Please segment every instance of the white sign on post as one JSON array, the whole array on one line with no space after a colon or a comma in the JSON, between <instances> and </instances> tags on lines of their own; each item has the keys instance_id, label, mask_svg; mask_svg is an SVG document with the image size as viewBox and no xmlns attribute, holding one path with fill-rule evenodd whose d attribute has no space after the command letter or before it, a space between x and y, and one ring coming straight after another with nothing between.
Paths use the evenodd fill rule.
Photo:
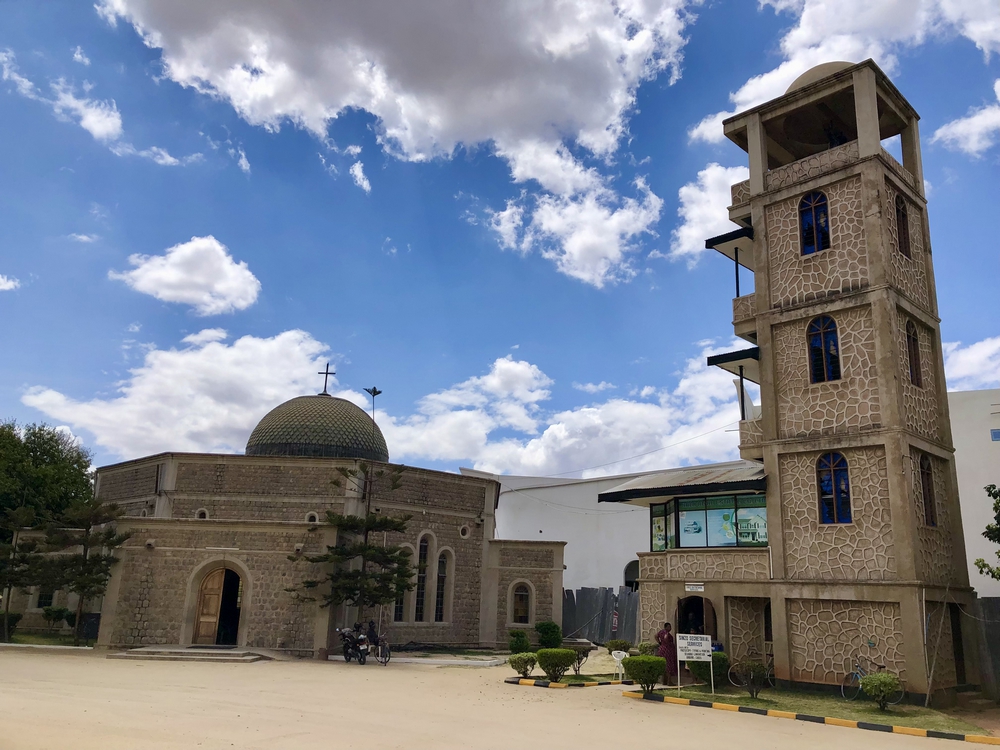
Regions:
<instances>
[{"instance_id":1,"label":"white sign on post","mask_svg":"<svg viewBox=\"0 0 1000 750\"><path fill-rule=\"evenodd\" d=\"M680 661L691 661L712 662L712 638L708 635L678 634L676 638L678 686L678 692L681 686L680 679ZM712 692L714 695L714 670L710 666L709 670L711 677Z\"/></svg>"}]
</instances>

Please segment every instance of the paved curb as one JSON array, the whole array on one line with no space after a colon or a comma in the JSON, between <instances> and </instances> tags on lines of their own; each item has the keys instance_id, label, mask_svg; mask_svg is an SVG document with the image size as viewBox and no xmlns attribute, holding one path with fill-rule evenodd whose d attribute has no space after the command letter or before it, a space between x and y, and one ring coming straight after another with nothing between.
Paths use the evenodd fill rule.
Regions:
<instances>
[{"instance_id":1,"label":"paved curb","mask_svg":"<svg viewBox=\"0 0 1000 750\"><path fill-rule=\"evenodd\" d=\"M7 643L0 643L0 649L19 649L62 650L85 651L94 651L94 646L76 646L49 644L29 644Z\"/></svg>"},{"instance_id":2,"label":"paved curb","mask_svg":"<svg viewBox=\"0 0 1000 750\"><path fill-rule=\"evenodd\" d=\"M509 677L503 681L508 684L548 688L579 688L612 685L631 685L636 684L631 680L621 680L584 682L566 683L552 682L548 680L541 680L513 677Z\"/></svg>"},{"instance_id":3,"label":"paved curb","mask_svg":"<svg viewBox=\"0 0 1000 750\"><path fill-rule=\"evenodd\" d=\"M397 657L394 653L390 659L390 664L414 664L430 666L455 666L477 668L500 666L506 662L506 658L476 660L470 659L442 659L407 657ZM330 661L344 661L344 656L337 654L331 654L326 658ZM375 662L374 656L369 656L370 661Z\"/></svg>"},{"instance_id":4,"label":"paved curb","mask_svg":"<svg viewBox=\"0 0 1000 750\"><path fill-rule=\"evenodd\" d=\"M976 735L970 735L909 727L879 724L831 717L826 717L753 707L652 694L646 694L636 691L623 691L622 696L649 701L707 708L797 720L830 725L923 737L963 741L991 745L1000 745L1000 737Z\"/></svg>"}]
</instances>

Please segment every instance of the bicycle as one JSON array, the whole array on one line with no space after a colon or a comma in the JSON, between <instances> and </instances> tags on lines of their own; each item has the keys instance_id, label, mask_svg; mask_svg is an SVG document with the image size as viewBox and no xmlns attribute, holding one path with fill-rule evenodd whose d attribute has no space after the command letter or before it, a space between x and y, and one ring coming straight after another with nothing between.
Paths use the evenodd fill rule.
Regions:
<instances>
[{"instance_id":1,"label":"bicycle","mask_svg":"<svg viewBox=\"0 0 1000 750\"><path fill-rule=\"evenodd\" d=\"M378 642L374 649L374 655L377 661L384 666L387 665L391 657L391 649L386 634L381 634L378 639Z\"/></svg>"},{"instance_id":2,"label":"bicycle","mask_svg":"<svg viewBox=\"0 0 1000 750\"><path fill-rule=\"evenodd\" d=\"M848 672L842 682L841 689L842 697L847 700L855 700L861 692L861 678L872 673L862 665L863 658L859 653L854 655L854 671ZM901 702L905 695L905 689L901 688L891 695L887 702L890 705L895 705ZM886 671L886 664L879 664L869 660L870 665L875 668L875 673Z\"/></svg>"},{"instance_id":3,"label":"bicycle","mask_svg":"<svg viewBox=\"0 0 1000 750\"><path fill-rule=\"evenodd\" d=\"M748 673L744 666L747 662L758 662L762 664L766 667L767 671L765 680L767 687L773 689L776 685L773 663L773 657L765 656L758 654L750 654L742 660L737 660L732 663L729 670L728 675L730 683L736 687L745 688L747 684L745 677Z\"/></svg>"}]
</instances>

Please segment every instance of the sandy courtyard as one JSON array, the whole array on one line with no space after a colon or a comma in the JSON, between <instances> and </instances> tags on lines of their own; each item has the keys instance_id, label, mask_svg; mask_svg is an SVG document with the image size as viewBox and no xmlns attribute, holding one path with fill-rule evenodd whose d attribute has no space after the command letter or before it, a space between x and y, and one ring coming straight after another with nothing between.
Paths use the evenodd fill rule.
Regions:
<instances>
[{"instance_id":1,"label":"sandy courtyard","mask_svg":"<svg viewBox=\"0 0 1000 750\"><path fill-rule=\"evenodd\" d=\"M0 650L0 749L5 750L97 750L145 750L237 748L244 750L305 750L311 748L502 748L525 747L785 748L836 749L859 743L880 748L934 748L948 741L880 734L757 716L628 700L617 687L557 690L510 686L501 681L512 673L507 667L473 668L371 663L364 665L304 661L219 664L106 660L102 655Z\"/></svg>"}]
</instances>

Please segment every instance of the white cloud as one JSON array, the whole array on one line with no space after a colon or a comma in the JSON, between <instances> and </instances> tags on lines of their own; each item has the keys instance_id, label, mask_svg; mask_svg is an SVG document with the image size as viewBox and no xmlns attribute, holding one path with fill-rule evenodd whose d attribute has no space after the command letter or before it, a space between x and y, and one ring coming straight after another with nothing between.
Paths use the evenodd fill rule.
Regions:
<instances>
[{"instance_id":1,"label":"white cloud","mask_svg":"<svg viewBox=\"0 0 1000 750\"><path fill-rule=\"evenodd\" d=\"M237 151L239 156L238 163L239 168L246 174L250 174L251 170L250 164L242 147L239 147Z\"/></svg>"},{"instance_id":2,"label":"white cloud","mask_svg":"<svg viewBox=\"0 0 1000 750\"><path fill-rule=\"evenodd\" d=\"M202 346L208 343L222 341L228 338L228 333L225 329L219 328L208 328L187 336L182 339L182 343L187 343L193 346Z\"/></svg>"},{"instance_id":3,"label":"white cloud","mask_svg":"<svg viewBox=\"0 0 1000 750\"><path fill-rule=\"evenodd\" d=\"M359 155L362 151L362 147L358 145L350 145L344 149L343 153L351 157L355 157Z\"/></svg>"},{"instance_id":4,"label":"white cloud","mask_svg":"<svg viewBox=\"0 0 1000 750\"><path fill-rule=\"evenodd\" d=\"M12 277L8 277L0 273L0 291L8 291L16 289L20 287L20 281L16 278Z\"/></svg>"},{"instance_id":5,"label":"white cloud","mask_svg":"<svg viewBox=\"0 0 1000 750\"><path fill-rule=\"evenodd\" d=\"M126 331L130 333L138 333L141 329L141 324L137 322L133 322L126 327Z\"/></svg>"},{"instance_id":6,"label":"white cloud","mask_svg":"<svg viewBox=\"0 0 1000 750\"><path fill-rule=\"evenodd\" d=\"M256 301L261 285L243 261L236 263L223 244L210 235L203 237L193 237L190 241L168 248L163 256L131 255L128 260L134 269L120 273L110 270L109 278L123 281L135 290L165 301L192 305L198 315L206 316L246 309Z\"/></svg>"},{"instance_id":7,"label":"white cloud","mask_svg":"<svg viewBox=\"0 0 1000 750\"><path fill-rule=\"evenodd\" d=\"M288 121L326 139L328 123L345 111L360 109L375 115L378 140L388 154L413 161L450 156L457 147L490 144L509 163L514 181L542 190L522 213L522 222L532 227L530 244L500 232L499 242L540 252L567 275L598 286L631 276L625 251L657 221L660 200L644 184L637 198L619 199L608 185L610 178L585 162L596 158L607 169L625 131L639 84L665 72L672 83L679 75L685 27L694 18L686 10L701 0L578 0L570 6L560 0L524 4L511 0L482 4L407 4L387 13L380 6L309 2L292 15L266 0L204 3L170 0L103 0L97 7L103 18L130 22L150 47L161 49L166 76L179 84L228 101L246 121L275 131ZM604 242L588 244L582 235L594 228Z\"/></svg>"},{"instance_id":8,"label":"white cloud","mask_svg":"<svg viewBox=\"0 0 1000 750\"><path fill-rule=\"evenodd\" d=\"M606 390L618 388L614 384L602 381L599 383L572 383L572 388L591 394L595 394Z\"/></svg>"},{"instance_id":9,"label":"white cloud","mask_svg":"<svg viewBox=\"0 0 1000 750\"><path fill-rule=\"evenodd\" d=\"M699 172L696 182L686 183L678 192L680 203L678 214L683 222L672 232L670 258L675 260L683 258L687 259L689 267L694 265L705 250L705 240L737 228L728 218L728 206L732 203L730 186L748 178L750 172L744 167L724 167L712 162Z\"/></svg>"},{"instance_id":10,"label":"white cloud","mask_svg":"<svg viewBox=\"0 0 1000 750\"><path fill-rule=\"evenodd\" d=\"M363 163L359 161L352 164L349 170L355 184L367 193L371 193L371 185L363 170Z\"/></svg>"},{"instance_id":11,"label":"white cloud","mask_svg":"<svg viewBox=\"0 0 1000 750\"><path fill-rule=\"evenodd\" d=\"M950 148L963 151L973 156L978 156L994 145L1000 137L1000 79L996 79L993 89L998 103L985 105L971 110L965 117L956 119L938 128L933 135L932 142L940 142Z\"/></svg>"},{"instance_id":12,"label":"white cloud","mask_svg":"<svg viewBox=\"0 0 1000 750\"><path fill-rule=\"evenodd\" d=\"M964 347L958 342L944 343L945 369L949 390L971 390L985 388L1000 387L1000 336L985 339Z\"/></svg>"},{"instance_id":13,"label":"white cloud","mask_svg":"<svg viewBox=\"0 0 1000 750\"><path fill-rule=\"evenodd\" d=\"M782 94L795 78L817 64L838 60L857 62L870 57L891 74L897 67L896 51L920 45L933 35L957 33L971 40L987 55L1000 51L1000 6L993 0L758 0L761 6L772 6L777 12L787 11L796 16L796 23L781 40L780 47L785 60L771 71L753 77L729 96L734 109L709 115L689 131L691 139L715 142L723 141L722 120L736 112L750 108Z\"/></svg>"},{"instance_id":14,"label":"white cloud","mask_svg":"<svg viewBox=\"0 0 1000 750\"><path fill-rule=\"evenodd\" d=\"M87 244L93 243L99 239L99 236L95 234L71 233L68 238L76 242Z\"/></svg>"},{"instance_id":15,"label":"white cloud","mask_svg":"<svg viewBox=\"0 0 1000 750\"><path fill-rule=\"evenodd\" d=\"M303 331L291 330L270 338L243 337L226 346L215 329L188 337L188 348L167 350L153 349L145 353L142 365L130 371L129 378L117 384L117 396L79 401L51 389L39 386L29 389L22 398L23 403L71 426L74 431L88 431L101 447L126 459L167 450L241 452L252 428L267 411L288 398L317 391L316 373L328 348Z\"/></svg>"},{"instance_id":16,"label":"white cloud","mask_svg":"<svg viewBox=\"0 0 1000 750\"><path fill-rule=\"evenodd\" d=\"M90 59L88 58L80 46L77 46L73 51L73 60L85 66L89 66L91 63Z\"/></svg>"},{"instance_id":17,"label":"white cloud","mask_svg":"<svg viewBox=\"0 0 1000 750\"><path fill-rule=\"evenodd\" d=\"M160 165L173 166L200 161L203 157L199 152L180 159L171 156L165 149L155 146L141 150L123 140L124 132L121 115L114 100L104 101L78 96L73 87L62 78L49 83L54 97L48 98L42 95L34 84L19 73L13 51L0 51L0 74L3 80L12 82L20 95L26 98L46 104L51 107L54 114L59 120L77 123L97 141L106 145L115 154L121 156L137 156L148 159ZM91 87L85 83L84 88L88 93Z\"/></svg>"}]
</instances>

